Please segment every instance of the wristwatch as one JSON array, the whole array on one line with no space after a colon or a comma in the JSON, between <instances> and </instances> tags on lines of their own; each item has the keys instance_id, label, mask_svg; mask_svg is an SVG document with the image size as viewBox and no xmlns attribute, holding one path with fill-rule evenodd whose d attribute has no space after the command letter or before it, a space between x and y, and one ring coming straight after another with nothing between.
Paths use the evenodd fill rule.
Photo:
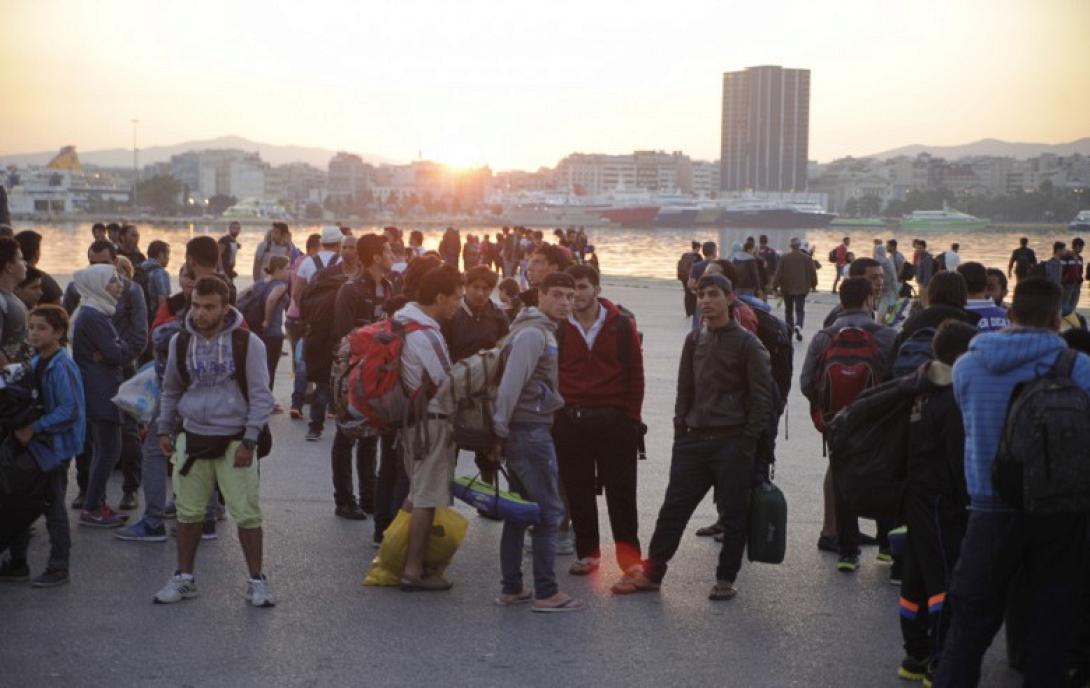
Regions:
<instances>
[{"instance_id":1,"label":"wristwatch","mask_svg":"<svg viewBox=\"0 0 1090 688\"><path fill-rule=\"evenodd\" d=\"M244 439L241 441L241 445L249 450L254 450L257 444L255 440L249 439Z\"/></svg>"}]
</instances>

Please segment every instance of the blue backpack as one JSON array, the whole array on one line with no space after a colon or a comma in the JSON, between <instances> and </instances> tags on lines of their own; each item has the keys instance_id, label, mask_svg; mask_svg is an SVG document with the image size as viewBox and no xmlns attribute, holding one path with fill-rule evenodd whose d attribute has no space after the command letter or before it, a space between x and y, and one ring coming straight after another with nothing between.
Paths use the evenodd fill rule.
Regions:
<instances>
[{"instance_id":1,"label":"blue backpack","mask_svg":"<svg viewBox=\"0 0 1090 688\"><path fill-rule=\"evenodd\" d=\"M913 373L923 364L932 361L935 357L932 342L936 332L936 328L930 327L925 327L919 329L906 339L898 350L892 368L892 377L897 378Z\"/></svg>"}]
</instances>

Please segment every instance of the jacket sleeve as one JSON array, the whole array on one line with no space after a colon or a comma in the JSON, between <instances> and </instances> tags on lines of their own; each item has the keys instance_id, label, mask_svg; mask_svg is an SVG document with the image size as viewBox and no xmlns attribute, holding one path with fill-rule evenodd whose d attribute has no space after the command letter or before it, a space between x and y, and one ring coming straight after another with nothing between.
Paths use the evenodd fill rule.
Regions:
<instances>
[{"instance_id":1,"label":"jacket sleeve","mask_svg":"<svg viewBox=\"0 0 1090 688\"><path fill-rule=\"evenodd\" d=\"M62 305L70 316L78 306L80 301L80 298L74 282L69 282L64 292L62 300Z\"/></svg>"},{"instance_id":2,"label":"jacket sleeve","mask_svg":"<svg viewBox=\"0 0 1090 688\"><path fill-rule=\"evenodd\" d=\"M817 270L816 269L814 260L807 260L807 269L808 283L811 290L816 288L818 284ZM835 270L835 263L834 268Z\"/></svg>"},{"instance_id":3,"label":"jacket sleeve","mask_svg":"<svg viewBox=\"0 0 1090 688\"><path fill-rule=\"evenodd\" d=\"M799 380L801 393L810 401L814 403L817 392L817 386L818 382L816 378L818 371L816 370L819 358L826 345L826 335L822 332L818 332L813 337L807 350Z\"/></svg>"},{"instance_id":4,"label":"jacket sleeve","mask_svg":"<svg viewBox=\"0 0 1090 688\"><path fill-rule=\"evenodd\" d=\"M253 281L255 284L261 282L261 270L264 254L267 250L268 246L267 240L263 240L257 247L255 251L252 272Z\"/></svg>"},{"instance_id":5,"label":"jacket sleeve","mask_svg":"<svg viewBox=\"0 0 1090 688\"><path fill-rule=\"evenodd\" d=\"M81 324L85 331L92 350L101 354L104 363L113 366L122 366L128 359L125 349L118 338L116 330L108 318L102 313L96 317L84 318Z\"/></svg>"},{"instance_id":6,"label":"jacket sleeve","mask_svg":"<svg viewBox=\"0 0 1090 688\"><path fill-rule=\"evenodd\" d=\"M500 438L506 438L509 433L509 424L526 384L530 379L540 358L545 352L547 341L545 334L535 327L527 327L517 334L509 343L508 353L494 406L493 417L494 433Z\"/></svg>"},{"instance_id":7,"label":"jacket sleeve","mask_svg":"<svg viewBox=\"0 0 1090 688\"><path fill-rule=\"evenodd\" d=\"M897 336L897 331L889 327L882 327L875 333L875 337L881 352L883 361L883 368L879 373L882 380L888 379L891 373L895 356L895 350L894 348Z\"/></svg>"},{"instance_id":8,"label":"jacket sleeve","mask_svg":"<svg viewBox=\"0 0 1090 688\"><path fill-rule=\"evenodd\" d=\"M773 276L772 285L773 289L779 289L781 285L782 281L782 269L784 262L782 259L778 264L775 271Z\"/></svg>"},{"instance_id":9,"label":"jacket sleeve","mask_svg":"<svg viewBox=\"0 0 1090 688\"><path fill-rule=\"evenodd\" d=\"M266 349L263 342L257 335L250 332L246 363L246 371L249 403L244 438L250 440L256 441L262 427L266 425L274 407L274 399L269 386L269 379Z\"/></svg>"},{"instance_id":10,"label":"jacket sleeve","mask_svg":"<svg viewBox=\"0 0 1090 688\"><path fill-rule=\"evenodd\" d=\"M679 367L674 417L675 428L685 425L685 418L691 408L695 389L693 375L693 359L695 344L695 336L691 334L686 337L682 350Z\"/></svg>"},{"instance_id":11,"label":"jacket sleeve","mask_svg":"<svg viewBox=\"0 0 1090 688\"><path fill-rule=\"evenodd\" d=\"M146 349L148 341L148 328L147 307L142 288L135 283L130 282L126 291L126 313L127 325L124 329L124 338L121 342L125 360L129 361L136 358Z\"/></svg>"},{"instance_id":12,"label":"jacket sleeve","mask_svg":"<svg viewBox=\"0 0 1090 688\"><path fill-rule=\"evenodd\" d=\"M184 391L181 379L177 371L176 353L177 349L177 333L169 341L167 360L164 370L160 399L160 411L158 419L158 435L171 435L176 427L176 411L178 403Z\"/></svg>"},{"instance_id":13,"label":"jacket sleeve","mask_svg":"<svg viewBox=\"0 0 1090 688\"><path fill-rule=\"evenodd\" d=\"M52 399L56 404L33 423L32 428L35 433L58 433L68 429L79 420L81 401L76 398L76 392L79 388L79 381L73 378L78 372L73 371L72 367L61 365L59 360L48 377Z\"/></svg>"},{"instance_id":14,"label":"jacket sleeve","mask_svg":"<svg viewBox=\"0 0 1090 688\"><path fill-rule=\"evenodd\" d=\"M339 288L335 301L333 331L333 340L336 344L355 327L357 299L353 298L353 286L349 283L345 283Z\"/></svg>"},{"instance_id":15,"label":"jacket sleeve","mask_svg":"<svg viewBox=\"0 0 1090 688\"><path fill-rule=\"evenodd\" d=\"M965 438L963 419L959 409L951 398L951 408L949 413L945 413L939 421L944 424L944 454L947 460L947 471L951 481L951 485L959 501L967 506L969 502L967 485L964 464Z\"/></svg>"},{"instance_id":16,"label":"jacket sleeve","mask_svg":"<svg viewBox=\"0 0 1090 688\"><path fill-rule=\"evenodd\" d=\"M637 324L634 319L629 319L631 344L627 375L628 382L626 404L626 415L637 423L641 421L642 406L645 392L645 387L643 355Z\"/></svg>"},{"instance_id":17,"label":"jacket sleeve","mask_svg":"<svg viewBox=\"0 0 1090 688\"><path fill-rule=\"evenodd\" d=\"M748 343L745 347L745 362L749 395L749 404L744 435L755 442L759 441L762 435L767 431L772 410L772 382L769 353L755 336L747 334Z\"/></svg>"}]
</instances>

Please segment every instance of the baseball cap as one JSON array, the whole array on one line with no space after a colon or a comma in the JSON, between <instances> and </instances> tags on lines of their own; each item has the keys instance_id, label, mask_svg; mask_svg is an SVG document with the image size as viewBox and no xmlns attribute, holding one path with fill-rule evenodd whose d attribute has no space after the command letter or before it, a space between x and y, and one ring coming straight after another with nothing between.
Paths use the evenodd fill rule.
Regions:
<instances>
[{"instance_id":1,"label":"baseball cap","mask_svg":"<svg viewBox=\"0 0 1090 688\"><path fill-rule=\"evenodd\" d=\"M336 244L342 244L344 237L344 235L339 227L335 225L325 225L321 231L321 244L325 245Z\"/></svg>"}]
</instances>

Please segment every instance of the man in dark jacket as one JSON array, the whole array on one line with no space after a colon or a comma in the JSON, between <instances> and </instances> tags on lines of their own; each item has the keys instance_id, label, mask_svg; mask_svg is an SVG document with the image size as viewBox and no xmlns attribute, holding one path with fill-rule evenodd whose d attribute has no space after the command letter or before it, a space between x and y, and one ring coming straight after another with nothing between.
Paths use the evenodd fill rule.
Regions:
<instances>
[{"instance_id":1,"label":"man in dark jacket","mask_svg":"<svg viewBox=\"0 0 1090 688\"><path fill-rule=\"evenodd\" d=\"M729 311L734 297L731 281L722 275L706 275L697 282L698 303L706 326L687 336L681 357L674 418L675 434L669 482L643 569L632 572L611 588L615 595L658 590L694 509L714 485L717 489L724 538L710 600L728 600L736 596L735 580L740 569L757 443L769 424L772 411L772 380L768 353L757 337L740 326Z\"/></svg>"},{"instance_id":2,"label":"man in dark jacket","mask_svg":"<svg viewBox=\"0 0 1090 688\"><path fill-rule=\"evenodd\" d=\"M498 282L498 275L482 264L468 270L464 275L465 289L463 302L453 317L441 324L443 335L447 342L453 363L459 361L485 349L493 348L508 333L509 323L502 309L492 301L491 295Z\"/></svg>"},{"instance_id":3,"label":"man in dark jacket","mask_svg":"<svg viewBox=\"0 0 1090 688\"><path fill-rule=\"evenodd\" d=\"M804 325L805 313L805 302L807 294L817 286L817 276L813 258L801 250L801 240L793 237L790 242L791 251L780 259L773 281L773 288L780 290L784 298L785 319L789 329L793 331L798 341L802 340L801 330Z\"/></svg>"},{"instance_id":4,"label":"man in dark jacket","mask_svg":"<svg viewBox=\"0 0 1090 688\"><path fill-rule=\"evenodd\" d=\"M577 559L569 570L574 575L586 575L598 569L601 558L596 497L598 491L604 488L619 567L625 573L640 565L641 549L638 537L637 486L637 447L641 429L641 412L644 390L643 358L636 323L606 299L599 298L601 291L598 270L581 264L567 269L576 284L573 314L558 328L560 391L566 406L557 414L553 430L562 485L566 492L575 538Z\"/></svg>"},{"instance_id":5,"label":"man in dark jacket","mask_svg":"<svg viewBox=\"0 0 1090 688\"><path fill-rule=\"evenodd\" d=\"M918 332L926 328L937 329L942 322L953 319L976 326L981 315L966 310L967 290L965 279L956 271L944 271L935 275L928 285L928 306L910 316L905 322L893 345L894 364L905 342Z\"/></svg>"}]
</instances>

